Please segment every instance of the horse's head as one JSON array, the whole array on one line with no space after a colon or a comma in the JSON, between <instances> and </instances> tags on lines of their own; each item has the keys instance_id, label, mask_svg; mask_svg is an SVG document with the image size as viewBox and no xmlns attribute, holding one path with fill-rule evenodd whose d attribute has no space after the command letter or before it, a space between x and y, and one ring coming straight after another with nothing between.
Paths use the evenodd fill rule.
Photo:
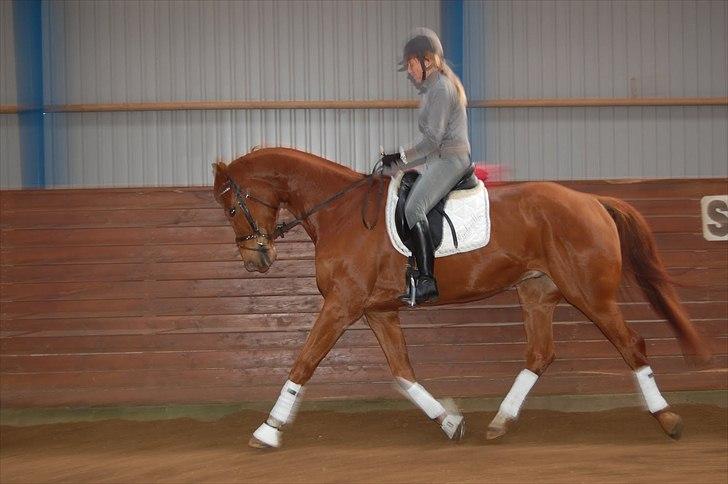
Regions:
<instances>
[{"instance_id":1,"label":"horse's head","mask_svg":"<svg viewBox=\"0 0 728 484\"><path fill-rule=\"evenodd\" d=\"M247 271L266 273L277 257L277 253L274 242L277 216L280 203L269 185L259 180L251 179L240 175L240 170L234 170L222 162L213 163L214 179L214 195L216 200L224 209L226 216L233 228L236 236L235 241Z\"/></svg>"}]
</instances>

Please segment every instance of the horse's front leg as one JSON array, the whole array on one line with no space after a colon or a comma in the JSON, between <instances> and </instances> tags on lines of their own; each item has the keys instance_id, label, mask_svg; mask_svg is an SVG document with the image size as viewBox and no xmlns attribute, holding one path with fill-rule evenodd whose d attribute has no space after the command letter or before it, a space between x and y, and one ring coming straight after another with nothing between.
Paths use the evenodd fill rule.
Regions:
<instances>
[{"instance_id":1,"label":"horse's front leg","mask_svg":"<svg viewBox=\"0 0 728 484\"><path fill-rule=\"evenodd\" d=\"M320 362L329 352L346 328L360 317L362 313L356 314L344 307L337 298L332 297L327 299L300 353L297 357L288 379L282 389L279 397L268 418L254 433L249 442L250 446L258 448L279 447L281 444L282 428L293 422L302 397L304 385L309 381Z\"/></svg>"},{"instance_id":2,"label":"horse's front leg","mask_svg":"<svg viewBox=\"0 0 728 484\"><path fill-rule=\"evenodd\" d=\"M399 317L397 311L367 311L365 315L368 323L375 334L384 352L391 371L401 392L418 407L423 410L428 417L438 423L449 439L460 440L464 434L464 418L452 403L449 411L427 391L422 385L417 382L409 360L404 336L400 326Z\"/></svg>"}]
</instances>

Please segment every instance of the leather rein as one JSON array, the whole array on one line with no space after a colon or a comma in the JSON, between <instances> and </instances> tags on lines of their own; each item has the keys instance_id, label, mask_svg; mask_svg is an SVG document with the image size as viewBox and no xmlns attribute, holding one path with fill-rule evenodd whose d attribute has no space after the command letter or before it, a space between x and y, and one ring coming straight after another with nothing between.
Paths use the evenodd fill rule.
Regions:
<instances>
[{"instance_id":1,"label":"leather rein","mask_svg":"<svg viewBox=\"0 0 728 484\"><path fill-rule=\"evenodd\" d=\"M245 248L249 250L260 251L265 250L265 244L259 239L266 239L270 242L278 238L284 238L285 233L300 224L309 217L328 206L351 191L368 182L370 190L375 181L374 172L355 182L314 206L292 221L278 223L273 233L269 234L261 231L245 200L253 201L274 210L279 208L260 199L245 191L228 175L227 180L223 185L223 190L219 193L222 195L232 188L235 194L237 205L242 211L253 232L246 236L237 236L235 240L238 247L243 242L250 240L257 239L258 249ZM369 189L367 192L365 200L361 210L362 222L367 229L371 230L376 226L379 216L379 211L382 201L383 185L378 192L377 207L377 216L373 224L369 224L366 219L366 213L369 203ZM235 216L235 206L230 209L230 216Z\"/></svg>"}]
</instances>

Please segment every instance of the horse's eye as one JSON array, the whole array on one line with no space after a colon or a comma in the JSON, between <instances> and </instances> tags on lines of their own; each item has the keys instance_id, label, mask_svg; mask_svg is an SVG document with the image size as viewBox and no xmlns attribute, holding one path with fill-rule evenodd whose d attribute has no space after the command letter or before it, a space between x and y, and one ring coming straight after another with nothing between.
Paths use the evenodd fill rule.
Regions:
<instances>
[{"instance_id":1,"label":"horse's eye","mask_svg":"<svg viewBox=\"0 0 728 484\"><path fill-rule=\"evenodd\" d=\"M234 207L230 207L228 211L230 217L234 217L236 212L235 208Z\"/></svg>"}]
</instances>

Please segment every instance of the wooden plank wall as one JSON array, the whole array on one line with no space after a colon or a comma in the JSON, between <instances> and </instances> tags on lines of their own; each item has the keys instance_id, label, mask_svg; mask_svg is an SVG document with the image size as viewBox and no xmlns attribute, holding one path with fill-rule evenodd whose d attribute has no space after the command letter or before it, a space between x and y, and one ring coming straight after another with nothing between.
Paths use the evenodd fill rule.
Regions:
<instances>
[{"instance_id":1,"label":"wooden plank wall","mask_svg":"<svg viewBox=\"0 0 728 484\"><path fill-rule=\"evenodd\" d=\"M193 188L15 191L2 192L1 351L0 403L5 407L255 401L275 398L322 302L314 281L313 245L300 229L279 243L279 259L269 273L255 276L245 271L232 240L233 234L207 187ZM678 289L696 325L709 338L716 355L716 368L698 372L685 366L668 324L659 320L635 289L625 286L622 309L634 328L646 337L651 362L662 390L728 389L728 254L726 242L706 242L701 235L700 197L728 192L726 179L649 181L636 183L570 182L565 184L580 190L626 198L648 217L669 270L683 286ZM402 312L411 358L421 381L437 396L503 396L523 364L525 334L515 291L511 290L479 303ZM555 328L557 359L533 391L538 394L632 393L634 384L625 364L593 324L564 303L557 308ZM359 321L342 338L319 368L309 386L307 398L397 398L385 360L370 330Z\"/></svg>"}]
</instances>

